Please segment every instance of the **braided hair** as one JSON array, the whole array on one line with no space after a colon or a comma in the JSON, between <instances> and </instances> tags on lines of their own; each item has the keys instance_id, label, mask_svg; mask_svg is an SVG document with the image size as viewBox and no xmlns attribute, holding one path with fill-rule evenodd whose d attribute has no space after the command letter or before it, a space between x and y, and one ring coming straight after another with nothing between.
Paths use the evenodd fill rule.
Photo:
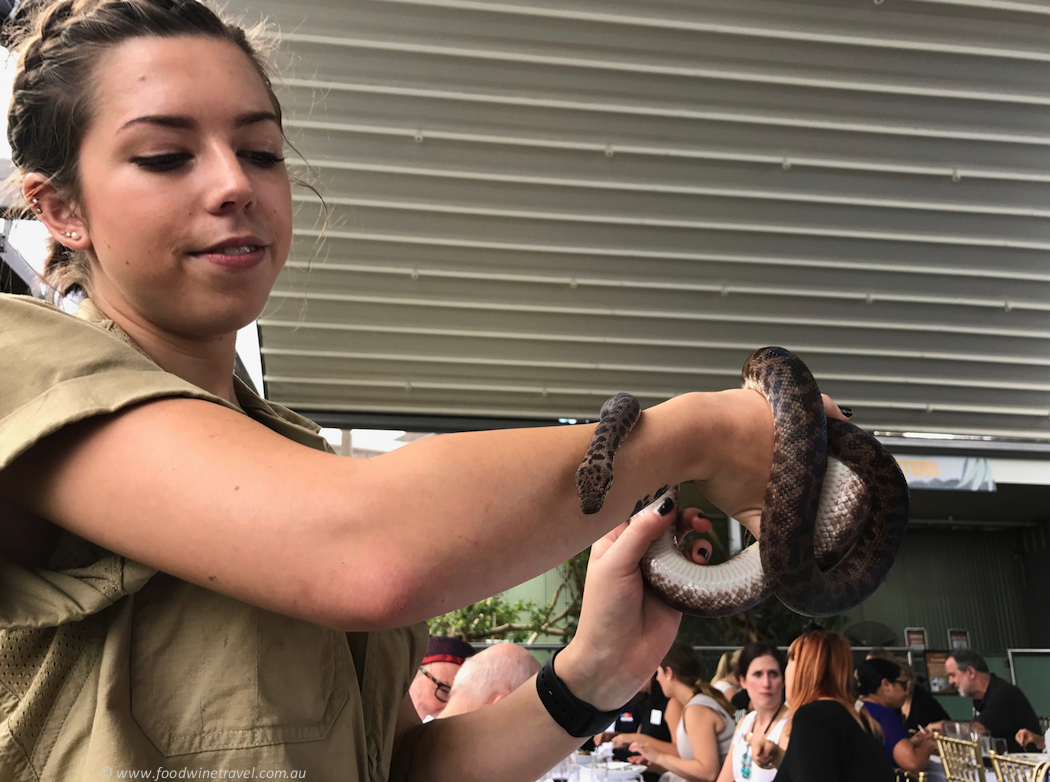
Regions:
<instances>
[{"instance_id":1,"label":"braided hair","mask_svg":"<svg viewBox=\"0 0 1050 782\"><path fill-rule=\"evenodd\" d=\"M51 186L75 203L79 195L78 154L85 134L93 118L93 68L106 51L134 38L195 36L227 41L241 48L261 78L278 119L282 113L258 45L258 30L248 31L225 20L200 0L40 0L24 4L9 25L14 25L13 32L4 31L19 56L8 114L8 138L13 162L22 176L35 171L47 177ZM73 251L51 238L43 279L60 296L77 291L88 294L91 279L88 255Z\"/></svg>"}]
</instances>

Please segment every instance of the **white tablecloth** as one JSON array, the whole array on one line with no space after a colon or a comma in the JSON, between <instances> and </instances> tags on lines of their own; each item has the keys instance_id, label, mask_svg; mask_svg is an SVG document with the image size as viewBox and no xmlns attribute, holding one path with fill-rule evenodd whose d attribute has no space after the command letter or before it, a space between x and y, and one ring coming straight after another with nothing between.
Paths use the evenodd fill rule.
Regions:
<instances>
[{"instance_id":1,"label":"white tablecloth","mask_svg":"<svg viewBox=\"0 0 1050 782\"><path fill-rule=\"evenodd\" d=\"M580 782L598 782L598 778L589 767L584 766L579 768L580 776ZM628 782L635 779L640 780L642 776L631 777L626 779L622 776L618 774L609 782ZM540 782L554 782L549 775Z\"/></svg>"}]
</instances>

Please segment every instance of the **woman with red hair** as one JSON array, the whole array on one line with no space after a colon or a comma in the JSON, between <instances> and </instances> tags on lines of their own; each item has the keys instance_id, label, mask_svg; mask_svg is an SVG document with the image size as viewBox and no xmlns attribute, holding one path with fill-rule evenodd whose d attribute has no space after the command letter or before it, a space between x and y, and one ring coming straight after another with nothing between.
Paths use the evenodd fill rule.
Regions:
<instances>
[{"instance_id":1,"label":"woman with red hair","mask_svg":"<svg viewBox=\"0 0 1050 782\"><path fill-rule=\"evenodd\" d=\"M877 728L866 716L856 711L851 693L852 651L849 642L837 633L815 630L800 636L789 647L785 678L786 695L790 710L789 741L786 750L767 740L755 756L755 763L765 768L780 768L774 782L891 782L894 778L894 771L876 734Z\"/></svg>"}]
</instances>

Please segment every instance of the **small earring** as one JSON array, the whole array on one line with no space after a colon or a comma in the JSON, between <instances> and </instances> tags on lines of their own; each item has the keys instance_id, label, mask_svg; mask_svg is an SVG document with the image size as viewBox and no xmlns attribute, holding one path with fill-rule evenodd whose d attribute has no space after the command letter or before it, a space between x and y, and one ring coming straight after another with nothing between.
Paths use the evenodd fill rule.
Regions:
<instances>
[{"instance_id":1,"label":"small earring","mask_svg":"<svg viewBox=\"0 0 1050 782\"><path fill-rule=\"evenodd\" d=\"M74 231L69 234L70 236L73 240L77 240L79 238L79 234L78 233Z\"/></svg>"},{"instance_id":2,"label":"small earring","mask_svg":"<svg viewBox=\"0 0 1050 782\"><path fill-rule=\"evenodd\" d=\"M35 197L31 198L31 204L33 205L35 213L42 213L42 208L38 206L39 199Z\"/></svg>"}]
</instances>

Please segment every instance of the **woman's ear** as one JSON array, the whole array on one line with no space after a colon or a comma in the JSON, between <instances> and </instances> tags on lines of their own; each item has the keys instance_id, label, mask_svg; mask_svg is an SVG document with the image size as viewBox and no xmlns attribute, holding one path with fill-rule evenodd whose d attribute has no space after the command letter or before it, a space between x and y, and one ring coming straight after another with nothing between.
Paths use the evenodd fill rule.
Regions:
<instances>
[{"instance_id":1,"label":"woman's ear","mask_svg":"<svg viewBox=\"0 0 1050 782\"><path fill-rule=\"evenodd\" d=\"M22 193L27 203L39 221L45 226L56 241L72 250L87 250L91 245L87 226L74 203L51 184L50 179L39 173L34 172L26 176L22 184Z\"/></svg>"}]
</instances>

